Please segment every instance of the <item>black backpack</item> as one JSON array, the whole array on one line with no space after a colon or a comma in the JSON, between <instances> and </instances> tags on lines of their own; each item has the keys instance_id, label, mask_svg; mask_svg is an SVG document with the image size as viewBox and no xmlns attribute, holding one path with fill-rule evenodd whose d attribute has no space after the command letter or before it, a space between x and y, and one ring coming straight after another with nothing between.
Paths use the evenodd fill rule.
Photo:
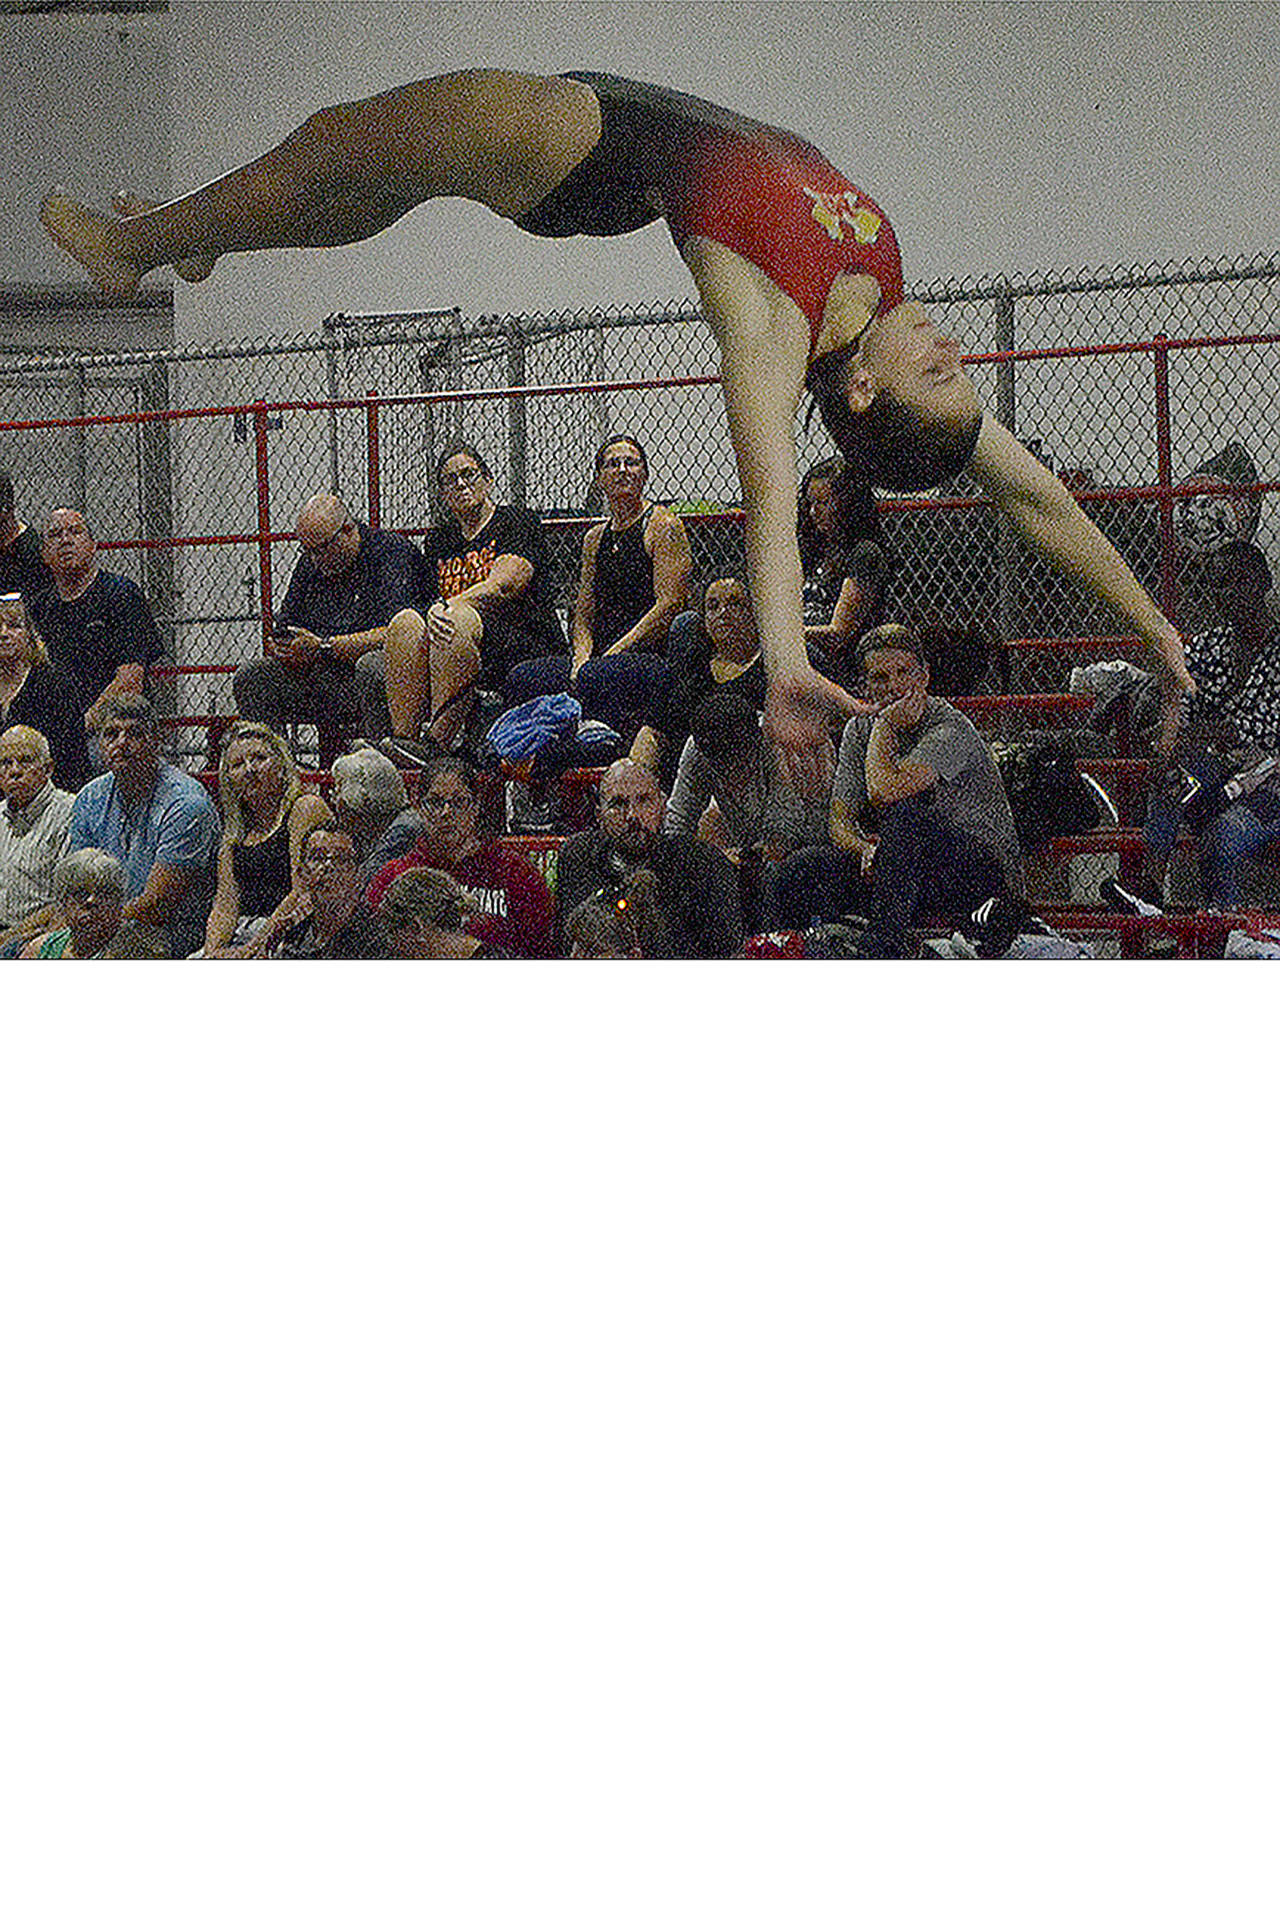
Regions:
<instances>
[{"instance_id":1,"label":"black backpack","mask_svg":"<svg viewBox=\"0 0 1280 1920\"><path fill-rule=\"evenodd\" d=\"M1079 771L1075 746L1070 733L1042 732L1015 743L994 743L992 751L1008 797L1020 843L1025 851L1036 849L1055 837L1089 833L1103 823L1116 825L1119 813L1097 781Z\"/></svg>"}]
</instances>

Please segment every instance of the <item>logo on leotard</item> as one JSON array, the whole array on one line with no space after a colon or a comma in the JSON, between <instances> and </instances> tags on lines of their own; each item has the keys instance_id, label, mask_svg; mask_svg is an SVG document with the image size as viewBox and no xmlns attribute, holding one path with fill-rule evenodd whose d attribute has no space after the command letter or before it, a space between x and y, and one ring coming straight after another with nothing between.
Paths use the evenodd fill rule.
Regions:
<instances>
[{"instance_id":1,"label":"logo on leotard","mask_svg":"<svg viewBox=\"0 0 1280 1920\"><path fill-rule=\"evenodd\" d=\"M810 200L813 217L836 243L841 239L842 229L847 228L860 245L871 245L877 237L883 218L870 207L859 203L857 192L849 190L840 193L820 192L806 186L803 190Z\"/></svg>"}]
</instances>

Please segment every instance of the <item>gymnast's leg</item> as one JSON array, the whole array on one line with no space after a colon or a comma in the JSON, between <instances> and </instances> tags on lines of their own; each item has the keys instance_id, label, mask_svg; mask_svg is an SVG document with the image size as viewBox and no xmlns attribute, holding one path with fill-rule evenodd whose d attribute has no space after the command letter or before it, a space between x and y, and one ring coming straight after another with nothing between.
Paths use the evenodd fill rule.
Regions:
<instances>
[{"instance_id":1,"label":"gymnast's leg","mask_svg":"<svg viewBox=\"0 0 1280 1920\"><path fill-rule=\"evenodd\" d=\"M202 278L222 252L345 245L382 231L424 200L445 195L475 200L507 218L520 218L547 197L595 146L602 131L599 106L592 89L577 81L480 70L421 80L366 100L321 109L266 155L178 200L155 207L126 195L117 196L115 217L94 213L56 189L45 199L40 216L53 238L88 270L105 293L130 294L143 274L163 264L177 263L188 278Z\"/></svg>"}]
</instances>

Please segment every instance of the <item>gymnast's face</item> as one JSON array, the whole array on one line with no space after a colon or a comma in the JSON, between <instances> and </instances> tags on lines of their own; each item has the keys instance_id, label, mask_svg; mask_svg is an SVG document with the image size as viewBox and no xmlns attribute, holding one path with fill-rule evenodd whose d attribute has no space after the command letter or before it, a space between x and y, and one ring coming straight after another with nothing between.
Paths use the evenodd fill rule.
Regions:
<instances>
[{"instance_id":1,"label":"gymnast's face","mask_svg":"<svg viewBox=\"0 0 1280 1920\"><path fill-rule=\"evenodd\" d=\"M959 345L935 326L919 302L907 301L878 316L867 329L850 370L849 403L856 413L881 391L886 391L922 418L942 424L967 425L982 413L977 394L962 366Z\"/></svg>"}]
</instances>

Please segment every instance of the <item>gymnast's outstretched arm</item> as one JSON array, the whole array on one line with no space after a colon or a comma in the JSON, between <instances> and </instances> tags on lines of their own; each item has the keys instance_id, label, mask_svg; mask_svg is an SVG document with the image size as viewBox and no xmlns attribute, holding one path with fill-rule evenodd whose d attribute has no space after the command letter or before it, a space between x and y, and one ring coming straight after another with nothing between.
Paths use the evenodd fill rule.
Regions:
<instances>
[{"instance_id":1,"label":"gymnast's outstretched arm","mask_svg":"<svg viewBox=\"0 0 1280 1920\"><path fill-rule=\"evenodd\" d=\"M807 323L799 308L755 267L717 242L693 239L683 249L720 348L726 409L742 490L747 569L769 685L764 718L789 780L805 794L819 796L830 780L832 756L830 722L847 718L856 708L850 696L810 667L804 639L801 566L796 535L797 476L793 424L805 376L809 339Z\"/></svg>"},{"instance_id":2,"label":"gymnast's outstretched arm","mask_svg":"<svg viewBox=\"0 0 1280 1920\"><path fill-rule=\"evenodd\" d=\"M1004 513L1026 544L1063 572L1087 587L1151 648L1166 691L1166 707L1196 687L1187 667L1180 634L1160 611L1112 544L1082 509L1059 480L999 423L985 415L971 464L996 507Z\"/></svg>"}]
</instances>

